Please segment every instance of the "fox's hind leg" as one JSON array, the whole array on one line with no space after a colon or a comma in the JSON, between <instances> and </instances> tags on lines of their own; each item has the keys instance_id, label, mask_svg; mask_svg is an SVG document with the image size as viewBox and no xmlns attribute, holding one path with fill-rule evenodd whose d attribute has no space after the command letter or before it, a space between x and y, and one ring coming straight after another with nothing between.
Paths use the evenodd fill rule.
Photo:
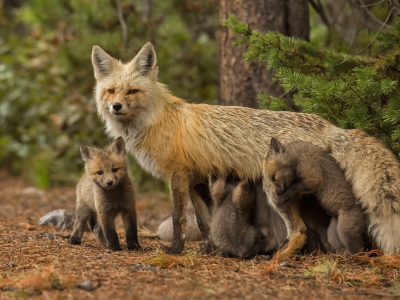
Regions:
<instances>
[{"instance_id":1,"label":"fox's hind leg","mask_svg":"<svg viewBox=\"0 0 400 300\"><path fill-rule=\"evenodd\" d=\"M86 222L90 219L92 214L93 214L92 210L82 201L77 201L75 221L72 234L70 238L68 240L68 244L79 245L81 244L81 240L86 227Z\"/></svg>"},{"instance_id":2,"label":"fox's hind leg","mask_svg":"<svg viewBox=\"0 0 400 300\"><path fill-rule=\"evenodd\" d=\"M340 211L338 218L337 231L340 239L342 243L351 254L356 254L363 250L364 244L363 233L365 229L365 217L362 211L358 206L353 206L355 207L349 209Z\"/></svg>"}]
</instances>

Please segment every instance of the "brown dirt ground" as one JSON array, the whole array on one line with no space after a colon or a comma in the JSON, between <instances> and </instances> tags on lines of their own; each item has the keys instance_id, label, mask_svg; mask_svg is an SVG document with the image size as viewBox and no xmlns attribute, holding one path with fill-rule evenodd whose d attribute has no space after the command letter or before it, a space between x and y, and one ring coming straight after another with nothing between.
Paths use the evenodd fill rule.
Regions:
<instances>
[{"instance_id":1,"label":"brown dirt ground","mask_svg":"<svg viewBox=\"0 0 400 300\"><path fill-rule=\"evenodd\" d=\"M178 256L169 256L157 251L162 242L154 238L139 238L143 250L132 252L125 250L121 252L111 252L103 248L89 233L85 233L83 246L74 246L66 244L67 232L58 232L50 226L38 226L37 222L40 217L53 209L74 207L75 195L75 188L57 188L47 191L42 195L21 193L23 189L30 185L21 178L12 177L0 172L0 299L116 299L292 299L391 299L400 295L399 273L400 263L400 255L371 258L356 256L343 257L338 255L297 257L288 261L288 267L281 267L276 260L268 261L231 259L197 254L199 243L195 242L188 243L183 254ZM170 202L165 194L139 194L137 202L139 224L155 232L159 223L171 214ZM90 279L95 289L91 291L76 288L76 285ZM125 244L121 222L119 222L121 244Z\"/></svg>"}]
</instances>

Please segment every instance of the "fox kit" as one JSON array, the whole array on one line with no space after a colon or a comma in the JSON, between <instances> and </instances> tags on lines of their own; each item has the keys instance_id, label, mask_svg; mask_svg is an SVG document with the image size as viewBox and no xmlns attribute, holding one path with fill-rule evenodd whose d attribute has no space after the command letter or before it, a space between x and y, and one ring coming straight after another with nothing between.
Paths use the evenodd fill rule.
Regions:
<instances>
[{"instance_id":1,"label":"fox kit","mask_svg":"<svg viewBox=\"0 0 400 300\"><path fill-rule=\"evenodd\" d=\"M251 183L240 179L231 174L227 176L222 176L211 182L211 193L214 203L211 224L211 236L218 252L229 257L249 258L258 254L272 253L278 249L280 245L285 244L287 235L285 224L280 216L269 204L263 191L261 182ZM306 224L307 230L303 235L291 240L288 246L289 250L292 254L303 253L312 253L316 251L328 251L332 249L328 241L328 230L330 218L311 195L307 195L298 203L300 207L300 214Z\"/></svg>"},{"instance_id":2,"label":"fox kit","mask_svg":"<svg viewBox=\"0 0 400 300\"><path fill-rule=\"evenodd\" d=\"M310 143L299 141L292 142L284 146L277 139L272 138L270 147L265 166L265 173L273 183L277 196L276 206L282 207L289 201L307 194L313 194L317 199L320 204L332 217L329 232L333 233L337 231L339 242L333 234L329 235L328 239L334 250L344 250L343 246L352 254L360 252L364 247L364 241L363 236L367 226L365 217L361 207L357 203L352 191L351 185L347 182L344 174L337 162L323 149Z\"/></svg>"},{"instance_id":3,"label":"fox kit","mask_svg":"<svg viewBox=\"0 0 400 300\"><path fill-rule=\"evenodd\" d=\"M86 224L101 243L104 246L111 250L116 251L121 249L115 227L115 219L118 214L121 213L126 233L126 240L128 250L139 248L135 202L135 193L133 181L129 175L128 164L127 158L125 152L125 141L119 136L110 146L104 150L90 147L86 145L81 145L80 149L82 157L85 162L85 173L78 184L77 189L76 217L71 238L67 241L70 244L80 245Z\"/></svg>"},{"instance_id":4,"label":"fox kit","mask_svg":"<svg viewBox=\"0 0 400 300\"><path fill-rule=\"evenodd\" d=\"M214 203L211 224L211 236L214 243L217 248L217 252L220 252L226 256L231 257L248 258L260 253L265 247L265 237L255 227L250 224L250 213L253 207L256 195L254 189L249 183L236 179L232 176L221 176L212 183L211 189L211 193Z\"/></svg>"},{"instance_id":5,"label":"fox kit","mask_svg":"<svg viewBox=\"0 0 400 300\"><path fill-rule=\"evenodd\" d=\"M209 225L211 218L207 205L196 192L195 186L200 183L204 183L209 174L219 174L226 175L233 169L237 172L240 178L256 180L261 178L263 170L263 161L269 147L271 137L278 137L286 142L297 140L307 141L317 145L328 151L333 156L343 169L370 221L370 229L379 246L388 252L400 250L400 167L396 157L377 140L358 130L347 130L339 128L315 115L289 112L279 112L238 107L229 107L187 103L183 100L173 96L163 84L157 82L158 70L156 54L152 45L148 43L140 51L133 60L125 64L113 58L98 46L93 46L92 59L96 81L95 95L98 114L105 123L108 134L114 138L121 136L126 140L127 148L135 157L141 166L155 176L169 179L173 212L174 235L171 247L164 249L169 253L179 253L183 248L185 241L185 207L188 197L193 202L206 245L212 247ZM291 221L292 215L276 206L276 196L271 182L264 180L264 189L272 206L279 212L285 222L289 237L300 231Z\"/></svg>"}]
</instances>

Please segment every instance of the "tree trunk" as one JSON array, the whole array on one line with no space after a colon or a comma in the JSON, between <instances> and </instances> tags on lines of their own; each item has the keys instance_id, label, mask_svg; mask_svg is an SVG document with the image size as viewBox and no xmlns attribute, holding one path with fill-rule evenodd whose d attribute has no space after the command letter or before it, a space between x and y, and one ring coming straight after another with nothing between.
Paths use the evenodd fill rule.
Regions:
<instances>
[{"instance_id":1,"label":"tree trunk","mask_svg":"<svg viewBox=\"0 0 400 300\"><path fill-rule=\"evenodd\" d=\"M284 93L282 88L277 84L272 81L273 75L271 71L266 70L266 64L255 61L245 63L243 57L243 53L246 49L245 45L237 46L231 45L235 39L231 30L225 27L222 27L219 35L220 51L220 105L228 105L245 106L255 108L259 107L257 99L257 95L262 92L267 93L275 97L281 96ZM220 0L219 9L219 16L221 20L227 18L231 14L235 14L239 20L244 22L249 25L251 29L255 29L265 32L274 30L286 35L300 38L305 40L309 40L309 13L307 0Z\"/></svg>"}]
</instances>

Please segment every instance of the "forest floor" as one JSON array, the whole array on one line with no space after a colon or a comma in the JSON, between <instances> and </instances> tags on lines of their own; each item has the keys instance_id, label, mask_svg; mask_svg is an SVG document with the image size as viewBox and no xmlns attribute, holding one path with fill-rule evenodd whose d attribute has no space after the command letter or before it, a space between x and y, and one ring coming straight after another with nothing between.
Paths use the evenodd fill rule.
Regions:
<instances>
[{"instance_id":1,"label":"forest floor","mask_svg":"<svg viewBox=\"0 0 400 300\"><path fill-rule=\"evenodd\" d=\"M196 254L200 247L199 242L188 242L183 253L177 256L170 256L160 252L159 246L164 243L156 238L140 238L142 250L112 252L102 247L89 233L85 233L83 246L68 245L66 241L70 232L57 232L52 226L37 226L39 218L50 211L59 208L74 208L75 188L54 188L42 193L28 190L29 184L21 178L12 177L0 172L0 299L125 299L291 299L390 299L400 297L400 255L379 256L374 257L362 256L319 255L296 257L288 261L242 260ZM163 193L138 194L137 205L139 225L155 232L160 222L170 215L171 207L168 196ZM120 240L124 248L123 229L119 220Z\"/></svg>"}]
</instances>

